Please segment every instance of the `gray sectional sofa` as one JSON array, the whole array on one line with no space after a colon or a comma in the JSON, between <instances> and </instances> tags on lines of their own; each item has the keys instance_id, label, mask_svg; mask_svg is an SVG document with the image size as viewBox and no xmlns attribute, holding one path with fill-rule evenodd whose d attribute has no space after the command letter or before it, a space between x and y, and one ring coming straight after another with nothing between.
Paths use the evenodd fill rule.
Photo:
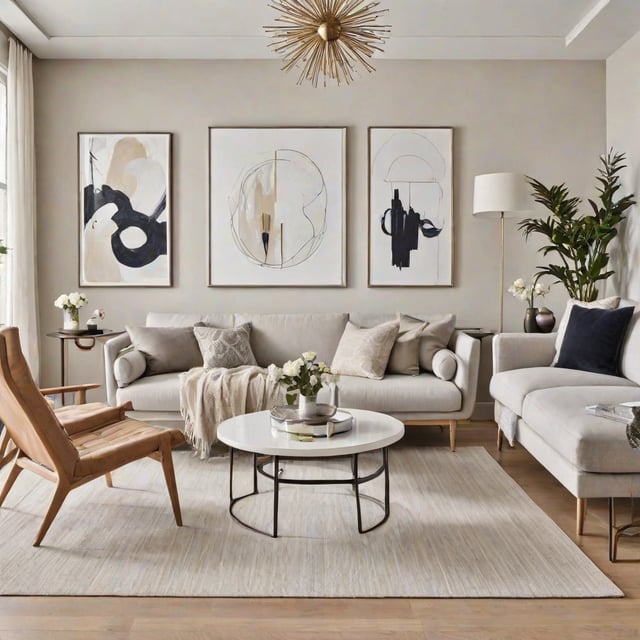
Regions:
<instances>
[{"instance_id":1,"label":"gray sectional sofa","mask_svg":"<svg viewBox=\"0 0 640 640\"><path fill-rule=\"evenodd\" d=\"M640 496L640 452L628 444L625 424L591 414L584 408L589 405L640 401L640 311L636 309L627 329L619 362L622 377L551 366L556 350L556 334L501 334L495 337L493 344L493 359L494 373L490 385L490 392L495 401L495 418L502 432L510 435L526 449L577 498L576 533L582 536L587 499Z\"/></svg>"},{"instance_id":2,"label":"gray sectional sofa","mask_svg":"<svg viewBox=\"0 0 640 640\"><path fill-rule=\"evenodd\" d=\"M456 354L457 369L454 379L450 381L440 379L433 374L424 372L419 375L387 375L381 380L342 375L339 381L340 406L382 411L399 418L407 424L436 424L450 427L451 447L454 451L457 421L469 419L475 406L480 350L479 341L461 332L455 331L447 347ZM251 322L251 345L258 364L264 368L273 362L279 365L311 349L318 353L318 360L330 364L348 320L367 328L395 318L393 314L380 315L351 313L283 314L196 314L148 313L145 326L162 327L189 327L199 322L218 327L230 327ZM134 407L131 416L160 425L175 426L184 424L180 412L179 389L179 372L142 376L123 387L118 387L114 374L114 363L123 350L131 348L129 335L125 333L106 342L104 347L108 404L114 405L130 401ZM423 314L412 314L416 317L433 322L443 317Z\"/></svg>"}]
</instances>

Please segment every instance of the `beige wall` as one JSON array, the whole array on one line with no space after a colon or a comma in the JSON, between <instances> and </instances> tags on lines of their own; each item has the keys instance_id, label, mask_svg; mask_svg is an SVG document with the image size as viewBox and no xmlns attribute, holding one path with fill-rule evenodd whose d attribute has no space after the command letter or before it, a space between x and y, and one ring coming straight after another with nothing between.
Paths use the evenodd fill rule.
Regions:
<instances>
[{"instance_id":1,"label":"beige wall","mask_svg":"<svg viewBox=\"0 0 640 640\"><path fill-rule=\"evenodd\" d=\"M459 326L497 326L499 259L499 222L471 217L474 174L499 171L525 172L547 182L565 181L578 194L590 194L597 160L605 145L605 63L594 62L467 62L379 61L377 72L348 87L317 89L296 86L294 75L283 74L275 61L38 61L35 67L40 311L42 335L61 325L60 313L51 303L59 293L77 289L77 223L76 134L80 131L165 131L174 133L173 181L174 287L169 289L86 288L90 308L105 307L109 328L143 323L146 310L267 311L335 310L456 312ZM347 125L348 192L347 289L207 289L207 212L208 130L210 126ZM367 127L371 125L454 126L454 203L455 255L454 288L394 289L367 289ZM511 221L507 223L506 282L531 275L541 259L532 244L527 245ZM79 353L73 348L70 352L71 380L101 379L99 353ZM58 342L43 337L43 384L58 382ZM520 330L525 304L506 295L505 330ZM563 308L566 296L557 286L547 304L558 313Z\"/></svg>"},{"instance_id":2,"label":"beige wall","mask_svg":"<svg viewBox=\"0 0 640 640\"><path fill-rule=\"evenodd\" d=\"M607 146L626 153L628 166L623 175L623 183L624 193L632 192L636 194L636 200L640 200L640 107L640 77L638 73L640 66L640 32L608 59L606 64ZM617 248L612 253L612 263L616 273L611 280L611 289L630 299L640 300L640 209L637 204L631 209Z\"/></svg>"}]
</instances>

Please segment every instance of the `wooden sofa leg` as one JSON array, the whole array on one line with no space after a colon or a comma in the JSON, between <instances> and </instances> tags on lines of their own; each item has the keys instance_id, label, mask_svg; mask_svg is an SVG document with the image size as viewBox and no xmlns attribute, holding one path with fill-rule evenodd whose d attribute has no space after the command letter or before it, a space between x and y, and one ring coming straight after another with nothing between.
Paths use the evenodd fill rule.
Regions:
<instances>
[{"instance_id":1,"label":"wooden sofa leg","mask_svg":"<svg viewBox=\"0 0 640 640\"><path fill-rule=\"evenodd\" d=\"M450 420L449 423L450 447L451 451L455 453L456 447L456 438L457 420Z\"/></svg>"},{"instance_id":2,"label":"wooden sofa leg","mask_svg":"<svg viewBox=\"0 0 640 640\"><path fill-rule=\"evenodd\" d=\"M504 438L504 435L501 429L498 426L497 441L497 449L498 451L502 451Z\"/></svg>"},{"instance_id":3,"label":"wooden sofa leg","mask_svg":"<svg viewBox=\"0 0 640 640\"><path fill-rule=\"evenodd\" d=\"M105 474L105 479L107 487L112 488L113 488L113 483L112 476L110 472L109 472Z\"/></svg>"},{"instance_id":4,"label":"wooden sofa leg","mask_svg":"<svg viewBox=\"0 0 640 640\"><path fill-rule=\"evenodd\" d=\"M579 536L583 535L584 522L586 513L587 502L587 498L577 498L576 511L576 535Z\"/></svg>"}]
</instances>

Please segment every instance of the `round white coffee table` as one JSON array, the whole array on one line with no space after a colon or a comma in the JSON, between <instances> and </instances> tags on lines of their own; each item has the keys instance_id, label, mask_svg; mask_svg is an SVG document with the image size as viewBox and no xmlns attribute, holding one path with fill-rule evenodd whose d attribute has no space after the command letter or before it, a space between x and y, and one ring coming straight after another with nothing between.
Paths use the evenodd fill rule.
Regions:
<instances>
[{"instance_id":1,"label":"round white coffee table","mask_svg":"<svg viewBox=\"0 0 640 640\"><path fill-rule=\"evenodd\" d=\"M354 416L354 425L350 431L327 438L300 439L287 433L276 430L271 426L270 411L265 411L239 416L224 421L218 426L217 438L230 448L230 495L229 513L239 523L255 531L275 538L278 534L278 505L280 484L320 485L325 484L347 484L353 487L356 503L358 529L359 533L366 533L382 525L390 516L388 447L402 438L404 434L404 426L401 421L385 414L366 410L344 409ZM279 462L284 459L325 459L347 456L351 458L351 477L346 479L307 479L281 478L279 474ZM242 521L234 512L234 507L237 503L258 493L258 473L273 481L273 531L264 531ZM360 500L360 485L375 479L384 473L384 501L375 500L384 510L383 517L370 527L363 529ZM236 450L253 453L253 491L240 496L233 496L234 454ZM358 472L358 454L381 451L382 459L380 466L374 471L362 477ZM272 463L273 474L266 470L265 465ZM258 461L258 456L269 456L267 460Z\"/></svg>"}]
</instances>

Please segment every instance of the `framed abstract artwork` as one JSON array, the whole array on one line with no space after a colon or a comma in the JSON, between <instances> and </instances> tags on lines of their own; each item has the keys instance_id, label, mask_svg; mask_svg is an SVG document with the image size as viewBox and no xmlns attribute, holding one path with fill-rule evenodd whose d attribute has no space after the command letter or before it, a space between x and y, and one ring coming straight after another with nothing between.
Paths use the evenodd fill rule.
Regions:
<instances>
[{"instance_id":1,"label":"framed abstract artwork","mask_svg":"<svg viewBox=\"0 0 640 640\"><path fill-rule=\"evenodd\" d=\"M78 133L79 204L79 280L81 286L172 286L171 234L171 154L172 138L170 133Z\"/></svg>"},{"instance_id":2,"label":"framed abstract artwork","mask_svg":"<svg viewBox=\"0 0 640 640\"><path fill-rule=\"evenodd\" d=\"M399 128L369 127L369 254L368 287L453 286L452 132L452 128Z\"/></svg>"},{"instance_id":3,"label":"framed abstract artwork","mask_svg":"<svg viewBox=\"0 0 640 640\"><path fill-rule=\"evenodd\" d=\"M209 134L210 174L209 193L209 286L326 287L345 287L345 150L346 128L226 128L210 127Z\"/></svg>"}]
</instances>

